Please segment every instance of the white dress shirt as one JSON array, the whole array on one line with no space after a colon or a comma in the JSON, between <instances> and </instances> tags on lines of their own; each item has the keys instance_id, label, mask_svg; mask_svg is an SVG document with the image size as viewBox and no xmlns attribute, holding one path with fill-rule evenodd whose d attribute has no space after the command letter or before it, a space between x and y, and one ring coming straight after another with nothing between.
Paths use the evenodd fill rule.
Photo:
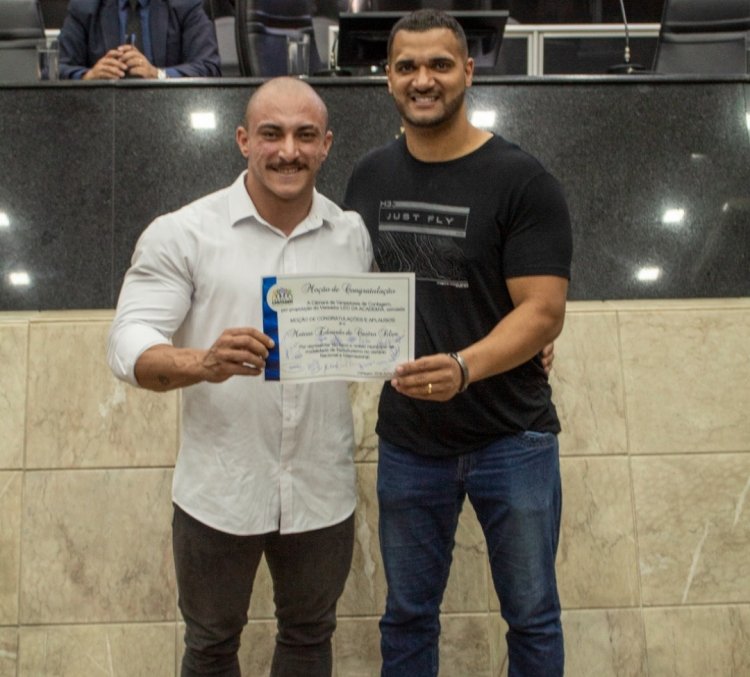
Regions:
<instances>
[{"instance_id":1,"label":"white dress shirt","mask_svg":"<svg viewBox=\"0 0 750 677\"><path fill-rule=\"evenodd\" d=\"M122 287L108 343L108 363L117 377L137 386L133 370L138 357L153 345L169 343L181 347L208 349L226 328L250 326L262 329L261 276L300 273L361 273L371 269L372 249L367 231L358 213L343 211L316 190L309 215L287 237L260 217L246 191L244 172L232 185L153 221L140 237ZM202 382L182 389L182 438L173 481L173 501L194 518L218 530L239 535L304 532L336 524L352 514L356 500L352 417L346 382L287 384L266 381L261 377L235 376L220 384Z\"/></svg>"}]
</instances>

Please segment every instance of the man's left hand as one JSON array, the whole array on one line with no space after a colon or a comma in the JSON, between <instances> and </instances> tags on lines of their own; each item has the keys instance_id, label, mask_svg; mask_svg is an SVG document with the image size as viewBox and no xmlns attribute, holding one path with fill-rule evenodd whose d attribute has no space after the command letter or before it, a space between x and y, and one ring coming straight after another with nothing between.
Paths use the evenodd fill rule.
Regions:
<instances>
[{"instance_id":1,"label":"man's left hand","mask_svg":"<svg viewBox=\"0 0 750 677\"><path fill-rule=\"evenodd\" d=\"M541 361L546 375L550 376L549 375L552 369L553 363L555 358L554 349L554 343L550 343L543 348L541 352Z\"/></svg>"},{"instance_id":2,"label":"man's left hand","mask_svg":"<svg viewBox=\"0 0 750 677\"><path fill-rule=\"evenodd\" d=\"M457 394L461 385L462 374L459 365L449 354L439 353L399 365L396 369L396 373L390 382L392 387L398 392L406 396L419 399L443 402L451 399Z\"/></svg>"},{"instance_id":3,"label":"man's left hand","mask_svg":"<svg viewBox=\"0 0 750 677\"><path fill-rule=\"evenodd\" d=\"M131 45L123 45L118 48L120 52L120 59L127 69L128 76L146 79L156 79L158 76L157 68L151 64L145 56L135 47Z\"/></svg>"}]
</instances>

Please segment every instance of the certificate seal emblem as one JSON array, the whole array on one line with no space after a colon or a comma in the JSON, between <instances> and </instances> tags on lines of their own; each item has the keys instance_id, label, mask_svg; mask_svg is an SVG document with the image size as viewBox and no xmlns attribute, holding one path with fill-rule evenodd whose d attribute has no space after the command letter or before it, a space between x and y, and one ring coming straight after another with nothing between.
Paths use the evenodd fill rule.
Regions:
<instances>
[{"instance_id":1,"label":"certificate seal emblem","mask_svg":"<svg viewBox=\"0 0 750 677\"><path fill-rule=\"evenodd\" d=\"M292 291L290 288L281 286L274 286L269 293L269 303L272 307L282 305L288 305L294 303L294 296Z\"/></svg>"}]
</instances>

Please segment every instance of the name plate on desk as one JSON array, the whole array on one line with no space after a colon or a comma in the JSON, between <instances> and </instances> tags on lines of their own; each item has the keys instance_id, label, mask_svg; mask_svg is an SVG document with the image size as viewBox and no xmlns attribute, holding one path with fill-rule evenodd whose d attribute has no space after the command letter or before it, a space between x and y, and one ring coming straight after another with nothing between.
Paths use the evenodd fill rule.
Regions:
<instances>
[{"instance_id":1,"label":"name plate on desk","mask_svg":"<svg viewBox=\"0 0 750 677\"><path fill-rule=\"evenodd\" d=\"M305 382L332 380L368 381L389 379L398 364L414 359L414 332L415 278L413 273L368 273L351 275L295 275L266 277L262 278L263 320L264 332L275 340L275 345L266 362L265 379L270 381Z\"/></svg>"}]
</instances>

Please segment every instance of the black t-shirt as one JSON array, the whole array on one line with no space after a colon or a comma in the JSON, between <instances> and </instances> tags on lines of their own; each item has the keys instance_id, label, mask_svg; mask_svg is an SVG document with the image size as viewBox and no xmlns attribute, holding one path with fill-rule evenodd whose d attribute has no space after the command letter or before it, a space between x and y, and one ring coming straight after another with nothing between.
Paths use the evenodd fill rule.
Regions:
<instances>
[{"instance_id":1,"label":"black t-shirt","mask_svg":"<svg viewBox=\"0 0 750 677\"><path fill-rule=\"evenodd\" d=\"M513 307L505 278L534 275L553 275L569 278L572 241L568 210L561 187L537 160L499 136L494 136L474 152L449 162L425 163L410 156L403 137L364 156L353 170L345 195L345 208L359 211L369 229L380 271L416 273L415 357L460 350L486 336ZM386 441L422 454L438 456L456 455L480 448L504 435L528 430L558 433L560 428L547 379L538 357L512 370L471 384L468 390L445 403L422 401L400 395L386 382L380 400L377 433Z\"/></svg>"}]
</instances>

